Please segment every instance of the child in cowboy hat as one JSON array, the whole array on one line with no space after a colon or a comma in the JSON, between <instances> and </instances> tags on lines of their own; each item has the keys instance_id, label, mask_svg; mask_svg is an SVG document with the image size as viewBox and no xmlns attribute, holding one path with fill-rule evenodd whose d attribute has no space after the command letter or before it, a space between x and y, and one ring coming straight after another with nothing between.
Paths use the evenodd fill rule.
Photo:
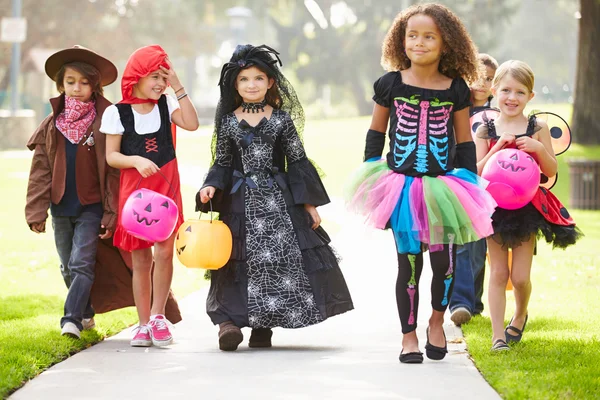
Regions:
<instances>
[{"instance_id":1,"label":"child in cowboy hat","mask_svg":"<svg viewBox=\"0 0 600 400\"><path fill-rule=\"evenodd\" d=\"M27 143L27 147L34 152L29 179L25 211L27 224L34 233L44 233L49 208L51 213L56 246L61 264L61 272L69 290L64 306L64 315L60 322L63 335L79 338L81 330L93 327L94 311L89 297L94 280L98 240L110 238L115 228L117 212L119 173L116 169L109 167L105 158L105 135L99 131L102 114L111 103L103 97L103 88L116 80L118 72L114 64L105 58L79 45L52 54L46 61L45 68L47 75L55 82L60 95L50 100L53 112L45 118Z\"/></svg>"}]
</instances>

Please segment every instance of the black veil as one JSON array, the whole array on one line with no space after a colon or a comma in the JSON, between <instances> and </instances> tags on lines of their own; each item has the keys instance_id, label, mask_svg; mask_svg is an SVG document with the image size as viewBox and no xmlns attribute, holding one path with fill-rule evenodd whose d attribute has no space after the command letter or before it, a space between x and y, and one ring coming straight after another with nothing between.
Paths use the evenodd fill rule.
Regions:
<instances>
[{"instance_id":1,"label":"black veil","mask_svg":"<svg viewBox=\"0 0 600 400\"><path fill-rule=\"evenodd\" d=\"M247 44L237 46L230 60L222 68L219 84L220 90L220 96L215 115L214 129L211 146L212 152L211 166L215 161L216 153L217 135L220 129L223 118L226 114L231 113L241 105L242 101L235 87L236 78L241 70L254 66L266 73L269 78L273 78L275 83L266 96L267 103L275 109L280 109L289 114L302 141L305 122L304 112L293 87L283 74L279 68L282 64L278 51L266 45L255 46Z\"/></svg>"}]
</instances>

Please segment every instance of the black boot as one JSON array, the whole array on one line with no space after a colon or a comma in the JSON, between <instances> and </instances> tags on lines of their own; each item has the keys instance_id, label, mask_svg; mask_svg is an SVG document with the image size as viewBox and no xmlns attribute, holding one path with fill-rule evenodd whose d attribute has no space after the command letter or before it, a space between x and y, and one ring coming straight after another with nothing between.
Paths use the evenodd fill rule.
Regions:
<instances>
[{"instance_id":1,"label":"black boot","mask_svg":"<svg viewBox=\"0 0 600 400\"><path fill-rule=\"evenodd\" d=\"M270 328L255 328L251 330L251 335L249 341L248 346L252 348L268 348L272 346L271 339L273 333Z\"/></svg>"}]
</instances>

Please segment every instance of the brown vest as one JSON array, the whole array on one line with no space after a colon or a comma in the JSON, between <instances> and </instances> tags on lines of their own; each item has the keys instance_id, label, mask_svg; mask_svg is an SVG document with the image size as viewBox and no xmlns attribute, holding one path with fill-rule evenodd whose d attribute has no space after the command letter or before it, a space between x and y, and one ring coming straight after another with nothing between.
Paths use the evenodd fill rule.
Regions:
<instances>
[{"instance_id":1,"label":"brown vest","mask_svg":"<svg viewBox=\"0 0 600 400\"><path fill-rule=\"evenodd\" d=\"M95 142L94 124L93 123L77 146L76 159L76 172L75 170L77 194L81 205L88 205L102 202ZM64 194L66 174L66 168L57 168L57 162L64 163L66 159L65 138L59 130L55 128L56 141L57 145L54 169L52 188L51 199L54 204L59 204ZM93 140L88 140L91 134Z\"/></svg>"}]
</instances>

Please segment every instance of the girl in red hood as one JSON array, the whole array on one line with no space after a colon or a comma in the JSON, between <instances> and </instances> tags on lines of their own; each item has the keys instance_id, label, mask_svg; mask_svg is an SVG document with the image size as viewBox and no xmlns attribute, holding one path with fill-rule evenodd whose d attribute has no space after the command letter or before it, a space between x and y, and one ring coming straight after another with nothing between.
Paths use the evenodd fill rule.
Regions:
<instances>
[{"instance_id":1,"label":"girl in red hood","mask_svg":"<svg viewBox=\"0 0 600 400\"><path fill-rule=\"evenodd\" d=\"M195 131L199 125L196 111L165 52L158 44L137 49L129 58L122 79L121 86L123 98L120 103L107 108L103 116L100 130L107 134L106 158L109 165L121 169L121 183L119 197L119 206L121 210L129 195L138 188L147 188L172 198L179 207L179 216L175 231L183 221L179 175L175 151L175 142L171 127L172 123L186 130ZM145 347L152 346L167 346L173 342L164 313L173 273L173 250L175 234L163 242L153 243L139 239L129 234L121 225L121 214L114 236L114 245L133 254L133 291L140 324L135 330L131 345ZM172 86L177 99L163 93L168 86ZM154 245L154 255L151 249Z\"/></svg>"}]
</instances>

